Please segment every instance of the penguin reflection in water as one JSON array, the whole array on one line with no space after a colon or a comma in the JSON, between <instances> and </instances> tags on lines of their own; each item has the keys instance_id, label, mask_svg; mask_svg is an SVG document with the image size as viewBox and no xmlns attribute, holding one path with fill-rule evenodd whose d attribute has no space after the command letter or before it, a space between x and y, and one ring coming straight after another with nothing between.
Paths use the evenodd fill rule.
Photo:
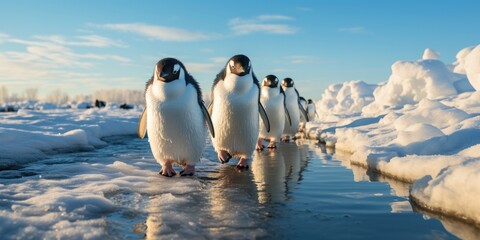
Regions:
<instances>
[{"instance_id":1,"label":"penguin reflection in water","mask_svg":"<svg viewBox=\"0 0 480 240\"><path fill-rule=\"evenodd\" d=\"M215 135L210 117L203 103L201 90L198 84L195 80L187 71L185 67L179 60L172 58L166 58L161 60L156 64L152 78L146 84L145 93L146 107L140 119L138 130L139 137L143 139L148 132L149 143L153 154L157 162L162 166L160 174L169 177L176 175L172 165L174 163L181 165L183 168L180 173L181 176L190 176L194 174L196 161L199 161L205 147L205 142L206 134L205 123L209 127L212 138Z\"/></svg>"},{"instance_id":2,"label":"penguin reflection in water","mask_svg":"<svg viewBox=\"0 0 480 240\"><path fill-rule=\"evenodd\" d=\"M212 89L212 101L209 108L216 133L216 137L212 141L214 148L218 155L218 159L223 163L228 162L230 158L235 157L240 158L236 168L243 169L248 168L248 159L252 154L255 148L259 132L259 115L260 115L267 131L270 131L270 124L265 110L259 101L260 93L260 89L258 80L253 72L250 59L244 55L236 55L229 59L226 65L219 73L214 81Z\"/></svg>"}]
</instances>

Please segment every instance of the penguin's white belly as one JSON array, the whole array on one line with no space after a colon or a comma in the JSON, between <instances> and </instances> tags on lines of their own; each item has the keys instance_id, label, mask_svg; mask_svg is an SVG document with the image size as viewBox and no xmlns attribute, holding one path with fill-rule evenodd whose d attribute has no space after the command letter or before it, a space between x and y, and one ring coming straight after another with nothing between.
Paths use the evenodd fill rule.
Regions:
<instances>
[{"instance_id":1,"label":"penguin's white belly","mask_svg":"<svg viewBox=\"0 0 480 240\"><path fill-rule=\"evenodd\" d=\"M279 95L274 97L268 98L261 98L261 102L264 107L269 119L270 123L270 132L267 132L264 122L260 120L260 135L259 133L260 138L265 138L276 141L279 141L284 129L285 124L289 124L285 122L285 112L283 102L283 95Z\"/></svg>"},{"instance_id":2,"label":"penguin's white belly","mask_svg":"<svg viewBox=\"0 0 480 240\"><path fill-rule=\"evenodd\" d=\"M249 157L255 148L256 141L258 137L259 120L258 107L258 91L256 92L252 90L249 93L241 95L231 94L217 94L215 97L212 112L212 120L215 130L215 137L212 141L216 151L222 150L226 150L232 155Z\"/></svg>"},{"instance_id":3,"label":"penguin's white belly","mask_svg":"<svg viewBox=\"0 0 480 240\"><path fill-rule=\"evenodd\" d=\"M312 121L314 120L316 116L315 117L316 108L315 110L315 105L311 104L309 104L308 106L307 104L307 109L309 120Z\"/></svg>"},{"instance_id":4,"label":"penguin's white belly","mask_svg":"<svg viewBox=\"0 0 480 240\"><path fill-rule=\"evenodd\" d=\"M295 135L298 131L300 120L300 112L298 103L295 101L289 101L286 103L286 107L290 115L291 119L291 126L286 120L285 123L285 127L283 133L286 135Z\"/></svg>"},{"instance_id":5,"label":"penguin's white belly","mask_svg":"<svg viewBox=\"0 0 480 240\"><path fill-rule=\"evenodd\" d=\"M203 117L195 95L191 94L193 96L186 96L178 98L174 100L169 100L161 102L157 102L147 97L147 130L150 147L155 158L160 164L164 165L167 160L172 160L182 164L194 165L200 158L205 146L206 131L204 123Z\"/></svg>"}]
</instances>

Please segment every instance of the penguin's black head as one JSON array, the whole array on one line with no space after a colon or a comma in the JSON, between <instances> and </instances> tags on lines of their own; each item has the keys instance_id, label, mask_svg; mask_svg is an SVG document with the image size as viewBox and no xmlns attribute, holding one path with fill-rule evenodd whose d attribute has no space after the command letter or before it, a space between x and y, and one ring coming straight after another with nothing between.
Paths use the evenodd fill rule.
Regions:
<instances>
[{"instance_id":1,"label":"penguin's black head","mask_svg":"<svg viewBox=\"0 0 480 240\"><path fill-rule=\"evenodd\" d=\"M290 78L284 78L282 82L282 86L285 87L293 87L294 85L294 81Z\"/></svg>"},{"instance_id":2,"label":"penguin's black head","mask_svg":"<svg viewBox=\"0 0 480 240\"><path fill-rule=\"evenodd\" d=\"M312 99L308 99L308 104L309 104L313 103Z\"/></svg>"},{"instance_id":3,"label":"penguin's black head","mask_svg":"<svg viewBox=\"0 0 480 240\"><path fill-rule=\"evenodd\" d=\"M182 63L178 60L174 58L165 58L161 60L156 64L155 75L155 79L166 83L179 79L184 72L184 67Z\"/></svg>"},{"instance_id":4,"label":"penguin's black head","mask_svg":"<svg viewBox=\"0 0 480 240\"><path fill-rule=\"evenodd\" d=\"M279 82L278 78L274 75L267 75L264 79L262 85L263 86L267 86L271 88L275 88L277 87Z\"/></svg>"},{"instance_id":5,"label":"penguin's black head","mask_svg":"<svg viewBox=\"0 0 480 240\"><path fill-rule=\"evenodd\" d=\"M231 73L239 76L243 76L249 74L251 69L251 64L250 60L247 56L243 55L235 55L228 61L227 68L229 68L229 69Z\"/></svg>"}]
</instances>

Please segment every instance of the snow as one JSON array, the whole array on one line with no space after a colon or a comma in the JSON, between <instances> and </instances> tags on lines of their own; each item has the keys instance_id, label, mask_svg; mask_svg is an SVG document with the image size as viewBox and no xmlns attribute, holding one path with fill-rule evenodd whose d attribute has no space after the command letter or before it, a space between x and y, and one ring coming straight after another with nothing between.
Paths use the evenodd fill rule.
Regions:
<instances>
[{"instance_id":1,"label":"snow","mask_svg":"<svg viewBox=\"0 0 480 240\"><path fill-rule=\"evenodd\" d=\"M429 48L426 48L424 52L422 58L423 60L432 59L436 60L439 59L439 53Z\"/></svg>"},{"instance_id":2,"label":"snow","mask_svg":"<svg viewBox=\"0 0 480 240\"><path fill-rule=\"evenodd\" d=\"M362 81L350 81L342 84L338 84L330 85L324 92L320 101L316 104L318 107L317 111L331 115L333 114L352 113L352 114L360 112L364 106L370 103L374 100L373 91L378 85L368 84Z\"/></svg>"},{"instance_id":3,"label":"snow","mask_svg":"<svg viewBox=\"0 0 480 240\"><path fill-rule=\"evenodd\" d=\"M107 144L100 138L114 135L131 134L136 134L138 121L138 116L141 114L139 109L128 111L116 108L65 109L58 109L49 104L44 104L45 108L39 107L40 110L28 110L23 108L14 113L0 113L0 160L0 169L14 168L20 165L45 158L49 154L61 152L70 152L90 150L94 148L103 146ZM43 109L54 109L52 110L42 110Z\"/></svg>"},{"instance_id":4,"label":"snow","mask_svg":"<svg viewBox=\"0 0 480 240\"><path fill-rule=\"evenodd\" d=\"M456 56L457 60L451 65L447 65L441 61L438 53L427 48L420 60L393 62L391 75L386 82L374 86L360 81L354 81L330 85L317 102L317 110L320 117L316 122L307 124L308 136L316 136L329 147L351 154L349 162L362 166L389 177L409 183L413 183L409 197L422 207L480 224L480 197L480 120L480 46L461 49Z\"/></svg>"},{"instance_id":5,"label":"snow","mask_svg":"<svg viewBox=\"0 0 480 240\"><path fill-rule=\"evenodd\" d=\"M480 45L478 45L469 53L468 54L465 58L464 66L466 74L472 86L478 91L480 91Z\"/></svg>"},{"instance_id":6,"label":"snow","mask_svg":"<svg viewBox=\"0 0 480 240\"><path fill-rule=\"evenodd\" d=\"M456 73L462 74L466 74L465 69L465 59L473 49L475 47L466 47L458 52L455 57L456 57L456 61L452 64L453 66L453 67L452 71Z\"/></svg>"},{"instance_id":7,"label":"snow","mask_svg":"<svg viewBox=\"0 0 480 240\"><path fill-rule=\"evenodd\" d=\"M386 84L376 88L373 94L375 98L374 103L367 107L367 113L374 114L385 107L401 107L407 104L414 104L425 98L433 99L452 95L458 93L453 83L460 77L450 71L444 63L438 60L429 60L407 61L397 61L392 66L392 73Z\"/></svg>"}]
</instances>

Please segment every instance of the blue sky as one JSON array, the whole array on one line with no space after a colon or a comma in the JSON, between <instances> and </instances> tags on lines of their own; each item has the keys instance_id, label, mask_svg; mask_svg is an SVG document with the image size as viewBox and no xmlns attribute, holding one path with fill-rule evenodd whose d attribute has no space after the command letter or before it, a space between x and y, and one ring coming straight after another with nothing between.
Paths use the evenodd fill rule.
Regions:
<instances>
[{"instance_id":1,"label":"blue sky","mask_svg":"<svg viewBox=\"0 0 480 240\"><path fill-rule=\"evenodd\" d=\"M281 79L288 77L293 78L300 93L306 98L319 99L327 85L353 80L361 80L371 84L387 80L391 72L390 67L396 60L415 60L421 58L425 47L440 52L440 59L448 64L453 62L458 51L465 47L478 45L480 41L479 13L480 1L409 0L393 1L213 1L34 1L0 1L0 85L6 85L10 92L21 92L24 88L37 87L42 96L53 90L59 89L72 95L91 93L97 89L124 88L141 90L152 73L155 63L163 57L175 57L184 62L188 70L199 82L204 92L209 92L214 78L230 56L240 53L250 56L256 76L260 79L269 74L275 74Z\"/></svg>"}]
</instances>

